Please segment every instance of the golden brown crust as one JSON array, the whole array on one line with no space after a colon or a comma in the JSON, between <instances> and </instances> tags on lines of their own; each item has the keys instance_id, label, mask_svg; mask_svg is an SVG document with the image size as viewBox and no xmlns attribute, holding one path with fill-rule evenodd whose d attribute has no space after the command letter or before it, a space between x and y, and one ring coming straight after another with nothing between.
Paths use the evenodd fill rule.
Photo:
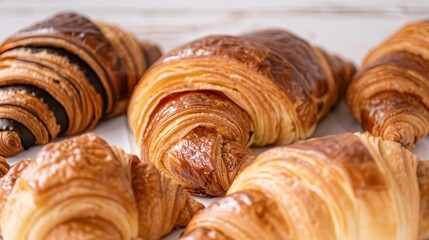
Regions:
<instances>
[{"instance_id":1,"label":"golden brown crust","mask_svg":"<svg viewBox=\"0 0 429 240\"><path fill-rule=\"evenodd\" d=\"M93 119L100 119L103 115L103 98L91 82L97 81L95 76L88 73L92 71L80 65L85 64L74 58L69 56L60 50L37 48L30 48L26 49L18 48L6 52L0 55L3 59L0 64L6 67L2 72L2 82L1 86L5 89L2 93L4 95L8 92L18 91L21 95L27 95L29 99L19 101L22 97L12 96L9 98L10 104L22 107L39 117L41 112L45 112L46 118L58 126L51 126L47 120L42 119L51 134L54 139L59 133L71 134L87 130L92 128L98 123ZM10 85L23 85L19 88ZM47 92L42 95L39 90ZM85 116L78 112L86 112ZM53 105L56 101L59 104ZM61 112L61 116L56 111Z\"/></svg>"},{"instance_id":2,"label":"golden brown crust","mask_svg":"<svg viewBox=\"0 0 429 240\"><path fill-rule=\"evenodd\" d=\"M429 238L429 160L421 161L420 162L417 169L417 175L419 184L420 198L420 216L419 235L419 239L425 239Z\"/></svg>"},{"instance_id":3,"label":"golden brown crust","mask_svg":"<svg viewBox=\"0 0 429 240\"><path fill-rule=\"evenodd\" d=\"M2 157L0 157L0 178L1 178L5 175L6 175L10 168L10 166L6 160Z\"/></svg>"},{"instance_id":4,"label":"golden brown crust","mask_svg":"<svg viewBox=\"0 0 429 240\"><path fill-rule=\"evenodd\" d=\"M6 175L0 179L0 224L3 237L7 239L133 239L138 237L142 239L159 239L168 233L176 226L185 226L196 211L200 210L203 206L197 202L179 185L158 172L155 167L146 163L141 163L137 157L126 153L120 148L113 146L94 134L88 134L59 142L46 145L36 156L34 160L27 160L16 163Z\"/></svg>"},{"instance_id":5,"label":"golden brown crust","mask_svg":"<svg viewBox=\"0 0 429 240\"><path fill-rule=\"evenodd\" d=\"M233 180L255 157L248 145L261 146L275 143L286 144L310 136L314 130L319 119L326 115L338 98L343 84L354 72L353 65L312 46L305 41L290 33L282 30L266 30L239 36L229 36L223 35L206 37L177 48L158 61L144 77L133 94L129 110L129 121L141 150L142 158L152 160L157 167L196 194L216 196L223 195Z\"/></svg>"},{"instance_id":6,"label":"golden brown crust","mask_svg":"<svg viewBox=\"0 0 429 240\"><path fill-rule=\"evenodd\" d=\"M22 160L13 165L7 173L0 179L0 207L1 211L3 209L12 190L14 186L16 181L20 176L23 170L28 166L31 161L32 160Z\"/></svg>"},{"instance_id":7,"label":"golden brown crust","mask_svg":"<svg viewBox=\"0 0 429 240\"><path fill-rule=\"evenodd\" d=\"M144 63L145 61L145 67L147 68L153 64L161 57L162 53L160 49L157 45L150 42L144 41L139 41L139 49L135 49L135 51L139 51L138 50L142 51L144 56L145 56Z\"/></svg>"},{"instance_id":8,"label":"golden brown crust","mask_svg":"<svg viewBox=\"0 0 429 240\"><path fill-rule=\"evenodd\" d=\"M158 168L164 168L171 174L174 179L195 194L202 194L214 196L223 195L237 175L254 160L255 156L252 150L244 146L249 140L251 129L249 117L245 112L219 93L205 92L190 92L185 94L171 95L159 105L155 115L151 118L148 131L148 136L145 142L145 146L151 146L151 142L164 142L159 140L161 136L165 136L163 126L167 123L176 121L181 117L182 127L176 127L176 136L170 137L167 141L176 141L174 145L159 146L158 155L163 157L158 164ZM141 156L148 156L143 150ZM147 151L154 151L153 148Z\"/></svg>"},{"instance_id":9,"label":"golden brown crust","mask_svg":"<svg viewBox=\"0 0 429 240\"><path fill-rule=\"evenodd\" d=\"M182 238L187 240L196 239L200 240L209 239L229 240L238 239L286 239L281 233L280 228L287 228L287 225L280 226L270 225L277 219L282 218L278 211L279 207L276 203L261 192L257 191L246 191L233 193L224 197L212 204L207 208L197 213L184 233ZM240 221L242 227L238 227L235 232L224 231L231 227L235 228ZM273 229L268 234L263 228ZM221 228L210 226L226 226ZM222 214L222 212L227 212L230 214Z\"/></svg>"},{"instance_id":10,"label":"golden brown crust","mask_svg":"<svg viewBox=\"0 0 429 240\"><path fill-rule=\"evenodd\" d=\"M118 79L115 83L114 89L123 89L119 92L124 92L124 95L119 95L119 100L116 101L114 106L112 112L108 114L108 118L123 113L127 108L128 100L134 88L146 69L160 57L161 53L158 47L153 44L145 42L139 42L134 36L129 33L124 31L119 27L115 25L105 23L101 21L97 21L96 24L112 45L117 55L125 65L125 72L127 76L127 79L122 78ZM114 61L114 59L110 59L110 61Z\"/></svg>"},{"instance_id":11,"label":"golden brown crust","mask_svg":"<svg viewBox=\"0 0 429 240\"><path fill-rule=\"evenodd\" d=\"M419 230L419 203L426 198L419 194L418 181L417 166L419 161L418 157L394 142L383 141L368 134L347 133L304 141L293 145L272 149L260 155L233 183L226 196L200 212L193 218L184 232L183 239L342 239L417 239Z\"/></svg>"},{"instance_id":12,"label":"golden brown crust","mask_svg":"<svg viewBox=\"0 0 429 240\"><path fill-rule=\"evenodd\" d=\"M3 172L5 173L0 180L0 216L1 216L6 205L8 199L12 191L17 179L19 178L23 170L28 166L31 161L32 160L22 160L13 165L9 170L10 171ZM0 235L2 232L2 227L0 223Z\"/></svg>"},{"instance_id":13,"label":"golden brown crust","mask_svg":"<svg viewBox=\"0 0 429 240\"><path fill-rule=\"evenodd\" d=\"M337 100L341 89L345 81L351 78L355 71L354 66L336 57L329 56L321 48L314 48L306 41L287 31L276 29L253 32L240 36L229 36L225 35L211 36L194 41L175 50L166 55L156 65L180 59L204 57L223 58L235 61L266 77L267 80L272 81L279 85L293 103L299 105L297 108L312 109L314 104L314 100L333 95L328 101L322 101L328 108L320 107L315 112L297 112L307 119L304 124L311 126L316 123L318 115L323 108L324 112L321 116L325 115L329 109ZM308 114L316 114L310 119Z\"/></svg>"},{"instance_id":14,"label":"golden brown crust","mask_svg":"<svg viewBox=\"0 0 429 240\"><path fill-rule=\"evenodd\" d=\"M65 49L77 55L89 64L96 71L102 82L110 101L109 110L114 99L122 99L126 94L126 90L118 84L119 79L126 79L126 70L123 62L116 52L112 44L98 27L91 21L87 18L77 14L69 12L70 13L60 13L44 21L35 24L22 30L17 34L5 41L1 47L1 53L11 49L23 46L47 46L61 48ZM114 88L119 86L119 89Z\"/></svg>"},{"instance_id":15,"label":"golden brown crust","mask_svg":"<svg viewBox=\"0 0 429 240\"><path fill-rule=\"evenodd\" d=\"M49 232L45 239L47 240L70 239L74 239L97 240L101 239L106 240L115 240L122 239L121 233L109 222L96 218L85 218L81 219L76 219L63 223Z\"/></svg>"},{"instance_id":16,"label":"golden brown crust","mask_svg":"<svg viewBox=\"0 0 429 240\"><path fill-rule=\"evenodd\" d=\"M16 131L1 131L0 134L0 138L2 138L2 140L0 140L0 151L2 152L1 156L7 157L15 155L20 152L24 150L21 142L21 138Z\"/></svg>"},{"instance_id":17,"label":"golden brown crust","mask_svg":"<svg viewBox=\"0 0 429 240\"><path fill-rule=\"evenodd\" d=\"M184 188L163 175L151 164L145 163L134 162L132 169L133 187L136 199L139 216L139 237L142 239L154 240L159 239L170 232L174 227L178 226L183 227L187 225L193 215L199 210L203 208L203 206L190 197Z\"/></svg>"},{"instance_id":18,"label":"golden brown crust","mask_svg":"<svg viewBox=\"0 0 429 240\"><path fill-rule=\"evenodd\" d=\"M94 22L79 14L66 12L58 14L24 29L13 35L0 46L0 131L3 135L0 139L0 156L11 156L36 144L44 144L60 135L72 135L94 128L102 118L112 117L125 111L131 92L146 69L160 54L156 46L150 44L142 45L135 37L116 26L101 22ZM145 51L153 52L148 56Z\"/></svg>"},{"instance_id":19,"label":"golden brown crust","mask_svg":"<svg viewBox=\"0 0 429 240\"><path fill-rule=\"evenodd\" d=\"M109 146L105 141L94 135L89 134L60 142L48 144L38 153L33 161L22 171L15 184L6 203L0 218L4 238L9 239L19 239L26 236L37 239L43 239L57 226L77 218L99 218L105 221L115 220L113 224L123 238L127 239L137 235L137 216L134 196L130 183L128 166L123 160L126 154Z\"/></svg>"},{"instance_id":20,"label":"golden brown crust","mask_svg":"<svg viewBox=\"0 0 429 240\"><path fill-rule=\"evenodd\" d=\"M429 43L427 31L429 26L427 22L422 21L409 24L398 31L369 53L363 63L363 68L347 86L346 95L346 100L352 112L364 129L381 138L395 141L410 149L414 148L415 142L429 134L429 78Z\"/></svg>"}]
</instances>

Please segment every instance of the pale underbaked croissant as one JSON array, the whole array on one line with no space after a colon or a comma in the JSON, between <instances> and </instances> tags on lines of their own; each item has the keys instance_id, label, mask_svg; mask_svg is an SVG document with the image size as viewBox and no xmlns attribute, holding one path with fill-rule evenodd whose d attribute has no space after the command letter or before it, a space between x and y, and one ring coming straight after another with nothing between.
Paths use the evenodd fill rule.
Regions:
<instances>
[{"instance_id":1,"label":"pale underbaked croissant","mask_svg":"<svg viewBox=\"0 0 429 240\"><path fill-rule=\"evenodd\" d=\"M363 62L363 68L348 85L346 93L346 100L353 114L365 130L384 139L396 141L408 148L412 149L415 142L429 134L429 21L421 21L408 24L371 51Z\"/></svg>"},{"instance_id":2,"label":"pale underbaked croissant","mask_svg":"<svg viewBox=\"0 0 429 240\"><path fill-rule=\"evenodd\" d=\"M182 239L226 239L230 240L265 239L327 239L331 240L358 239L423 239L429 237L429 161L420 162L417 156L413 154L396 142L382 140L367 134L355 133L348 133L310 140L284 147L275 148L264 153L236 179L229 190L227 195L195 215L185 230Z\"/></svg>"},{"instance_id":3,"label":"pale underbaked croissant","mask_svg":"<svg viewBox=\"0 0 429 240\"><path fill-rule=\"evenodd\" d=\"M166 173L194 193L214 196L223 195L237 175L254 160L255 155L247 146L262 146L275 143L283 144L306 138L312 134L319 119L325 115L337 100L344 81L354 73L353 65L335 56L331 56L296 36L283 30L266 30L239 36L210 36L197 40L172 51L156 63L145 75L132 95L128 112L129 122L142 153L142 160L146 161L151 160L161 171Z\"/></svg>"},{"instance_id":4,"label":"pale underbaked croissant","mask_svg":"<svg viewBox=\"0 0 429 240\"><path fill-rule=\"evenodd\" d=\"M159 48L147 43L139 43L135 37L116 26L99 21L93 21L75 13L61 13L43 21L24 29L7 39L0 47L0 156L11 156L35 144L44 144L62 134L70 135L82 132L93 128L102 118L116 115L125 111L128 100L132 91L146 68L160 56Z\"/></svg>"},{"instance_id":5,"label":"pale underbaked croissant","mask_svg":"<svg viewBox=\"0 0 429 240\"><path fill-rule=\"evenodd\" d=\"M155 167L146 163L141 163L136 156L125 153L122 149L110 145L100 138L93 134L87 134L82 136L46 145L37 155L34 160L27 160L16 163L0 181L0 224L4 240L35 239L138 239L157 239L170 232L174 226L185 226L196 211L202 208L183 188L157 171Z\"/></svg>"}]
</instances>

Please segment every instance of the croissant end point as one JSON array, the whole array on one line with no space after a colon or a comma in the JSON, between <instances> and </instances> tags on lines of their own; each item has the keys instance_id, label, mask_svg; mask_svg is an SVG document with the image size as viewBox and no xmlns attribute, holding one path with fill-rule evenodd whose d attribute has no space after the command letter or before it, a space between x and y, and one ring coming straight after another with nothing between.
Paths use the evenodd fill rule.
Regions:
<instances>
[{"instance_id":1,"label":"croissant end point","mask_svg":"<svg viewBox=\"0 0 429 240\"><path fill-rule=\"evenodd\" d=\"M411 124L403 122L403 123L392 124L387 127L383 132L383 139L386 140L394 141L399 143L404 147L410 150L414 149L415 147L414 143L416 142L416 135L414 129L414 128Z\"/></svg>"},{"instance_id":2,"label":"croissant end point","mask_svg":"<svg viewBox=\"0 0 429 240\"><path fill-rule=\"evenodd\" d=\"M0 156L7 157L15 155L18 153L23 151L24 149L22 145L21 138L17 132L13 131L1 131L0 134Z\"/></svg>"},{"instance_id":3,"label":"croissant end point","mask_svg":"<svg viewBox=\"0 0 429 240\"><path fill-rule=\"evenodd\" d=\"M142 52L143 50L145 54L144 54L147 58L148 63L149 67L151 65L161 57L162 53L160 49L157 45L147 42L142 41L138 43L141 45Z\"/></svg>"},{"instance_id":4,"label":"croissant end point","mask_svg":"<svg viewBox=\"0 0 429 240\"><path fill-rule=\"evenodd\" d=\"M195 200L190 196L188 196L185 208L184 208L179 217L176 223L176 225L182 227L186 227L191 219L198 211L203 209L204 207L204 205L199 202Z\"/></svg>"},{"instance_id":5,"label":"croissant end point","mask_svg":"<svg viewBox=\"0 0 429 240\"><path fill-rule=\"evenodd\" d=\"M357 70L356 66L354 66L356 65L350 62L347 62L346 73L345 75L346 79L351 80L354 75L356 74Z\"/></svg>"},{"instance_id":6,"label":"croissant end point","mask_svg":"<svg viewBox=\"0 0 429 240\"><path fill-rule=\"evenodd\" d=\"M8 170L9 172L10 166L7 162L3 157L0 157L0 178L7 174Z\"/></svg>"}]
</instances>

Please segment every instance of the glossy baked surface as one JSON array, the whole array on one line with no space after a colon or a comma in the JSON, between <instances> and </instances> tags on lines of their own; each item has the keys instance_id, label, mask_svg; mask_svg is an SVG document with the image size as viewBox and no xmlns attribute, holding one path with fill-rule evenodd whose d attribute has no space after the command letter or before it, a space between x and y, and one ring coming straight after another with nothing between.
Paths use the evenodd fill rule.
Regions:
<instances>
[{"instance_id":1,"label":"glossy baked surface","mask_svg":"<svg viewBox=\"0 0 429 240\"><path fill-rule=\"evenodd\" d=\"M426 17L428 6L425 1L413 2L402 0L393 2L389 0L379 2L371 1L347 1L339 0L320 2L295 0L291 1L255 1L251 2L243 0L234 1L222 0L209 2L186 0L176 3L166 4L157 0L152 2L142 1L116 2L103 0L49 1L51 0L26 1L4 0L0 8L1 39L5 39L9 34L38 20L55 13L59 9L66 10L77 8L85 13L98 19L107 19L137 34L140 39L151 39L161 44L162 48L166 52L183 43L206 35L223 33L234 34L242 34L256 28L277 27L286 28L313 42L330 50L348 57L358 65L367 51L378 44L387 36L393 33L398 27L411 20ZM124 117L100 123L93 131L105 138L110 142L136 154L140 154ZM342 102L337 108L321 121L313 136L318 136L349 131L358 131L362 128L354 119ZM426 137L417 143L414 152L425 159L429 159L429 139ZM13 162L34 155L40 147L33 147L15 157L7 159ZM177 240L180 231L176 231L166 239ZM198 198L208 204L213 200Z\"/></svg>"},{"instance_id":2,"label":"glossy baked surface","mask_svg":"<svg viewBox=\"0 0 429 240\"><path fill-rule=\"evenodd\" d=\"M287 144L310 137L322 117L326 116L340 97L342 88L355 72L354 65L338 56L330 54L292 33L281 29L264 29L241 35L217 35L204 37L179 47L164 56L150 68L136 87L130 100L128 111L129 122L141 151L142 160L154 163L160 171L164 172L196 194L215 196L223 195L238 174L253 161L254 155L248 146L266 146L272 144Z\"/></svg>"},{"instance_id":3,"label":"glossy baked surface","mask_svg":"<svg viewBox=\"0 0 429 240\"><path fill-rule=\"evenodd\" d=\"M392 35L386 38L382 43L370 50L363 62L362 68L348 85L345 95L346 100L353 114L365 130L384 139L396 141L409 149L413 149L416 142L429 134L429 33L429 20L424 19L408 23Z\"/></svg>"},{"instance_id":4,"label":"glossy baked surface","mask_svg":"<svg viewBox=\"0 0 429 240\"><path fill-rule=\"evenodd\" d=\"M11 156L34 145L44 144L61 135L71 135L84 132L94 128L99 121L106 118L112 117L124 112L131 93L138 81L148 67L160 54L158 48L147 43L139 42L134 35L125 31L117 26L100 21L92 20L81 14L73 12L62 12L20 30L16 29L12 35L0 45L0 156Z\"/></svg>"},{"instance_id":5,"label":"glossy baked surface","mask_svg":"<svg viewBox=\"0 0 429 240\"><path fill-rule=\"evenodd\" d=\"M125 153L121 148L109 144L95 134L87 134L46 145L33 159L22 161L12 166L10 170L0 181L0 229L4 239L131 239L138 238L156 240L167 234L176 226L186 226L192 216L203 206L192 198L184 188L163 175L153 166L142 162L134 155ZM2 169L6 166L2 163Z\"/></svg>"},{"instance_id":6,"label":"glossy baked surface","mask_svg":"<svg viewBox=\"0 0 429 240\"><path fill-rule=\"evenodd\" d=\"M197 213L186 228L182 239L238 239L358 239L426 239L429 233L427 216L429 209L426 202L427 196L428 161L419 162L419 158L395 142L383 141L368 134L354 133L346 133L307 140L286 146L274 148L259 155L253 164L244 170L234 182L226 195L207 208Z\"/></svg>"}]
</instances>

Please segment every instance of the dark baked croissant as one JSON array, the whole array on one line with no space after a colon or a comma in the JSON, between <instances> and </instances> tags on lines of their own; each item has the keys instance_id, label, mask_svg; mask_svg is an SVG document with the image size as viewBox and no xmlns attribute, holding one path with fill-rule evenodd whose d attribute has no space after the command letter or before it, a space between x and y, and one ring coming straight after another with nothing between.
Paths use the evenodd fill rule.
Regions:
<instances>
[{"instance_id":1,"label":"dark baked croissant","mask_svg":"<svg viewBox=\"0 0 429 240\"><path fill-rule=\"evenodd\" d=\"M224 194L237 174L254 160L255 155L247 146L262 146L275 143L283 144L306 138L312 134L319 119L325 115L337 100L344 81L354 73L353 65L312 46L297 36L282 30L266 30L239 36L210 36L197 40L172 51L156 63L138 85L132 96L128 112L129 122L142 153L142 159L153 161L158 168L195 193L215 196Z\"/></svg>"},{"instance_id":2,"label":"dark baked croissant","mask_svg":"<svg viewBox=\"0 0 429 240\"><path fill-rule=\"evenodd\" d=\"M384 139L396 141L408 148L412 149L415 142L429 134L429 20L408 24L386 40L379 46L369 53L363 63L363 68L348 85L346 93L346 100L352 112L364 129Z\"/></svg>"},{"instance_id":3,"label":"dark baked croissant","mask_svg":"<svg viewBox=\"0 0 429 240\"><path fill-rule=\"evenodd\" d=\"M355 133L348 133L310 140L284 147L275 148L264 153L234 181L226 197L220 199L207 208L197 213L186 228L182 239L229 239L256 239L328 239L332 240L355 239L421 239L429 237L428 232L429 209L428 205L429 193L429 161L420 162L417 156L413 154L396 142L382 140L367 134Z\"/></svg>"},{"instance_id":4,"label":"dark baked croissant","mask_svg":"<svg viewBox=\"0 0 429 240\"><path fill-rule=\"evenodd\" d=\"M93 128L102 118L117 115L125 110L131 92L147 67L160 56L159 49L155 46L145 43L139 43L135 37L116 26L99 21L92 21L76 13L61 13L18 32L3 43L0 47L0 156L11 156L35 144L44 144L62 134L70 135L82 132Z\"/></svg>"},{"instance_id":5,"label":"dark baked croissant","mask_svg":"<svg viewBox=\"0 0 429 240\"><path fill-rule=\"evenodd\" d=\"M183 188L157 171L155 167L146 163L141 163L136 156L125 153L122 149L109 145L102 139L92 134L82 136L46 145L37 155L34 160L21 161L14 165L7 174L0 181L0 224L4 240L35 239L134 239L159 239L164 235L168 233L176 226L185 226L196 211L202 208Z\"/></svg>"}]
</instances>

